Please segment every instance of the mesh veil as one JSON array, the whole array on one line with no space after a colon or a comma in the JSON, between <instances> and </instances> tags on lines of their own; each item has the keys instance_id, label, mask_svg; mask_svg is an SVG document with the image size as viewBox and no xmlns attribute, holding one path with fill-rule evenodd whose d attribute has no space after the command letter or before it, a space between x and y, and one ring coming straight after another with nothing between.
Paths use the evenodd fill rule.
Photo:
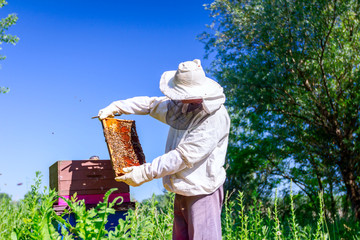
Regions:
<instances>
[{"instance_id":1,"label":"mesh veil","mask_svg":"<svg viewBox=\"0 0 360 240\"><path fill-rule=\"evenodd\" d=\"M180 101L176 100L170 100L167 106L167 110L166 120L169 125L175 129L180 130L186 130L196 126L206 119L207 116L209 116L204 109L202 104L194 103L185 104Z\"/></svg>"}]
</instances>

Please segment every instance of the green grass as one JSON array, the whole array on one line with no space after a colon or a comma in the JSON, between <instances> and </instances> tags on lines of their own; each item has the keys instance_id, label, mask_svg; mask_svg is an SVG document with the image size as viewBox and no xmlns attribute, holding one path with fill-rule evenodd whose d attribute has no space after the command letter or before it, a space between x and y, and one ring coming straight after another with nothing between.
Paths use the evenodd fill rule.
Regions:
<instances>
[{"instance_id":1,"label":"green grass","mask_svg":"<svg viewBox=\"0 0 360 240\"><path fill-rule=\"evenodd\" d=\"M114 189L110 190L105 196L103 202L98 204L94 209L86 210L84 201L76 201L76 194L72 199L67 201L76 219L76 225L72 226L63 218L56 215L52 208L57 196L56 192L46 189L40 193L41 177L39 172L29 193L20 202L13 202L8 198L0 198L0 211L3 215L0 219L0 239L125 239L171 239L172 233L173 205L174 194L169 193L159 202L157 196L141 203L136 203L136 207L128 211L125 220L121 219L114 230L108 231L104 228L108 215L116 213L113 208L116 200L108 203L108 198ZM296 215L296 210L291 191L291 213L285 217L279 215L279 200L276 196L271 207L266 207L254 197L251 206L244 205L244 193L238 192L235 200L228 200L228 195L224 205L222 218L223 228L223 239L239 239L243 240L262 239L293 240L308 239L349 239L360 240L360 228L358 223L352 222L346 222L342 218L335 221L327 221L324 212L324 204L320 193L319 202L320 211L313 218L303 222L308 222L306 226L301 226ZM59 225L63 236L57 230Z\"/></svg>"}]
</instances>

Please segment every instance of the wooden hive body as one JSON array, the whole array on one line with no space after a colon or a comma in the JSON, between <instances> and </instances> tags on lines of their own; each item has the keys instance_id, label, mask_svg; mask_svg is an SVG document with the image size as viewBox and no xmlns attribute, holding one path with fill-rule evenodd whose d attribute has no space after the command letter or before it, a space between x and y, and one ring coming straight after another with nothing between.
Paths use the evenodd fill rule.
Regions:
<instances>
[{"instance_id":1,"label":"wooden hive body","mask_svg":"<svg viewBox=\"0 0 360 240\"><path fill-rule=\"evenodd\" d=\"M110 201L118 196L122 196L124 202L130 202L129 186L122 182L118 182L114 180L114 172L111 160L71 160L67 161L58 161L48 168L50 172L49 177L50 188L56 190L60 196L69 199L76 192L79 200L84 199L86 204L96 204L102 200L105 193L112 188L119 188L111 194L109 199ZM60 205L66 205L65 201L60 198L57 204Z\"/></svg>"}]
</instances>

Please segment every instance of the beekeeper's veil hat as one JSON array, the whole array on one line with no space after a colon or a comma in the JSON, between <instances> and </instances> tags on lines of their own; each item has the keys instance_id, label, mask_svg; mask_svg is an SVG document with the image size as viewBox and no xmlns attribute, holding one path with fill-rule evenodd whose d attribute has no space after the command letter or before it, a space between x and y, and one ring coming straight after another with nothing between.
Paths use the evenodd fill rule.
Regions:
<instances>
[{"instance_id":1,"label":"beekeeper's veil hat","mask_svg":"<svg viewBox=\"0 0 360 240\"><path fill-rule=\"evenodd\" d=\"M162 74L160 81L160 90L168 97L173 100L205 99L214 97L219 95L219 92L223 92L222 87L218 83L211 79L205 76L205 73L202 67L199 58L192 61L188 61L180 63L176 71L167 71Z\"/></svg>"}]
</instances>

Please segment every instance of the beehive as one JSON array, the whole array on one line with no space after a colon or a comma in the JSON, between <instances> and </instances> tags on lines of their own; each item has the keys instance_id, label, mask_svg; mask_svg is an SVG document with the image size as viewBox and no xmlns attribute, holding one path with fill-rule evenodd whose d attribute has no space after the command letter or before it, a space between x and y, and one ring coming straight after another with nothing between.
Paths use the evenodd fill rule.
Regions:
<instances>
[{"instance_id":1,"label":"beehive","mask_svg":"<svg viewBox=\"0 0 360 240\"><path fill-rule=\"evenodd\" d=\"M113 167L116 176L120 176L124 174L123 169L124 167L137 166L145 163L145 157L142 148L140 144L135 125L135 121L131 120L124 120L112 118L106 118L101 121L102 122L103 130Z\"/></svg>"},{"instance_id":2,"label":"beehive","mask_svg":"<svg viewBox=\"0 0 360 240\"><path fill-rule=\"evenodd\" d=\"M58 161L49 167L49 183L51 189L55 189L61 197L68 199L76 192L79 200L84 199L86 204L96 204L103 200L103 196L109 189L114 188L118 189L110 195L110 200L120 196L122 197L124 202L129 202L130 200L129 186L122 182L117 182L114 178L115 176L112 168L112 164L110 160L69 160L65 161ZM56 205L67 205L65 201L60 197Z\"/></svg>"}]
</instances>

